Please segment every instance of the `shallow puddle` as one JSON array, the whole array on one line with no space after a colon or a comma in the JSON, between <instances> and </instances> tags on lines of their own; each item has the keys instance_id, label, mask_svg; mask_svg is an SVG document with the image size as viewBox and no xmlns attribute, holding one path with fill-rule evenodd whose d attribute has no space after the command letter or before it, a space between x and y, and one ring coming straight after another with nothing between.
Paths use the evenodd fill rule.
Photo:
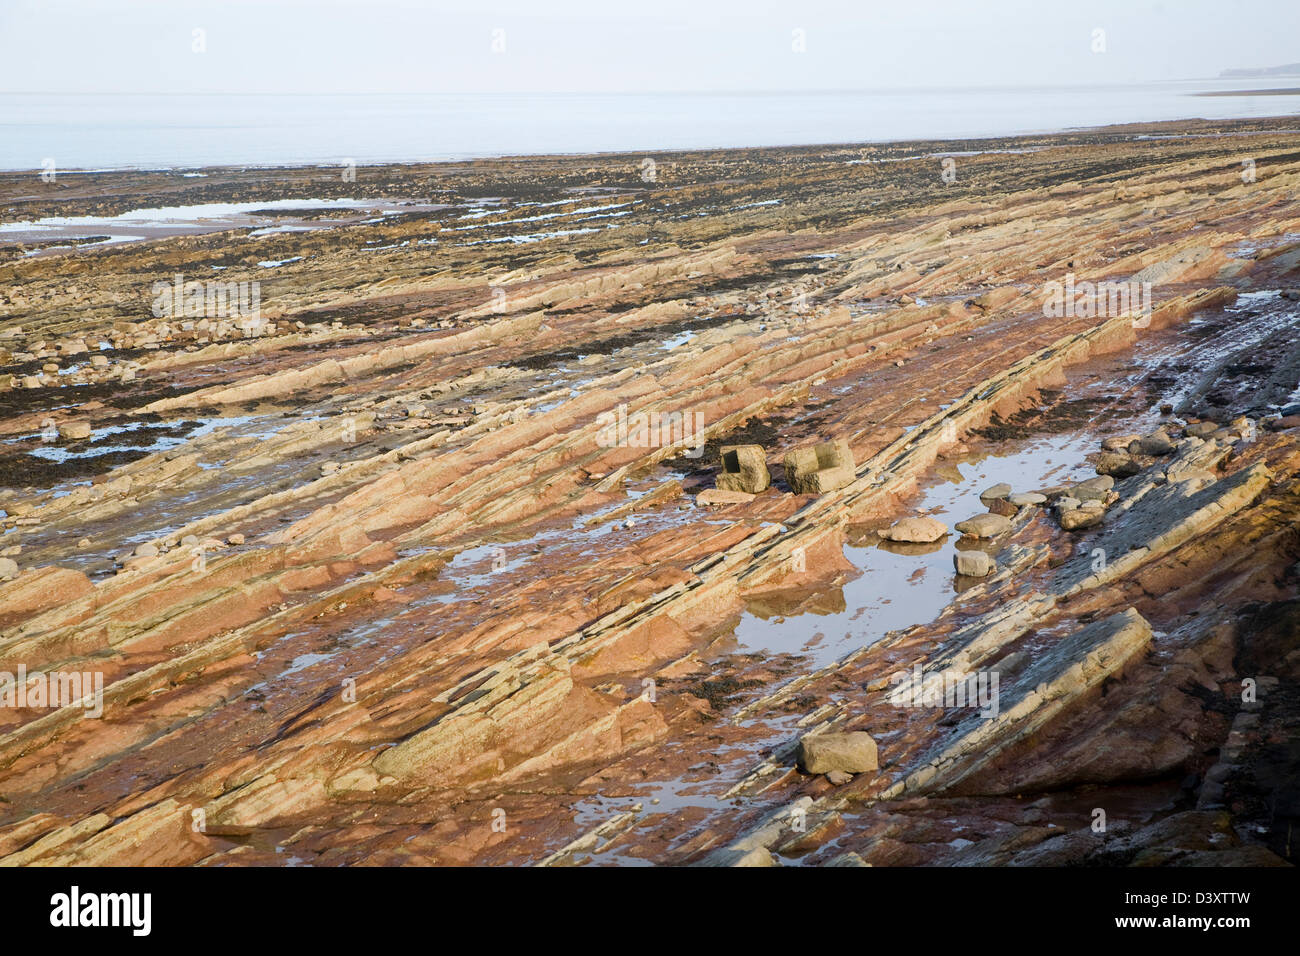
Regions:
<instances>
[{"instance_id":1,"label":"shallow puddle","mask_svg":"<svg viewBox=\"0 0 1300 956\"><path fill-rule=\"evenodd\" d=\"M447 206L395 200L373 199L287 199L256 202L227 202L168 207L139 208L113 216L46 217L42 219L0 223L0 243L29 243L65 239L72 240L104 236L96 245L116 244L177 235L192 235L238 228L281 231L318 229L343 224L343 220L316 220L309 217L322 211L370 213L378 211L384 216L413 212L441 210ZM54 250L40 249L33 254Z\"/></svg>"},{"instance_id":2,"label":"shallow puddle","mask_svg":"<svg viewBox=\"0 0 1300 956\"><path fill-rule=\"evenodd\" d=\"M953 560L960 534L954 532L932 545L901 544L885 541L845 546L844 555L862 574L844 584L829 610L824 599L820 602L822 610L789 617L768 612L772 606L758 602L744 614L734 636L742 652L806 654L813 666L822 667L860 647L872 644L890 632L934 620L948 605L957 589ZM1096 450L1096 436L1071 435L1042 438L1013 453L968 460L945 468L923 489L908 513L932 516L952 528L958 522L987 511L978 494L993 484L1006 482L1018 493L1083 479L1095 475L1084 456Z\"/></svg>"}]
</instances>

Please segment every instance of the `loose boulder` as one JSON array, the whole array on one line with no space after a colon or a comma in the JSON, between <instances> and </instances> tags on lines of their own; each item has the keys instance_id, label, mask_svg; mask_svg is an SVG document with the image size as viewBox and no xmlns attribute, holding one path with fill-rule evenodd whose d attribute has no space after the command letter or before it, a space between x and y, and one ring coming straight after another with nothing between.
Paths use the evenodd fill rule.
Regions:
<instances>
[{"instance_id":1,"label":"loose boulder","mask_svg":"<svg viewBox=\"0 0 1300 956\"><path fill-rule=\"evenodd\" d=\"M1104 475L1077 483L1071 488L1070 496L1081 501L1096 500L1105 500L1114 485L1113 477Z\"/></svg>"},{"instance_id":2,"label":"loose boulder","mask_svg":"<svg viewBox=\"0 0 1300 956\"><path fill-rule=\"evenodd\" d=\"M1019 507L1011 501L1010 497L1006 498L990 499L982 501L987 507L990 514L999 515L1008 518L1013 517L1018 513Z\"/></svg>"},{"instance_id":3,"label":"loose boulder","mask_svg":"<svg viewBox=\"0 0 1300 956\"><path fill-rule=\"evenodd\" d=\"M754 499L755 495L745 492L716 488L714 489L707 489L699 493L695 499L696 504L702 506L721 506L748 502Z\"/></svg>"},{"instance_id":4,"label":"loose boulder","mask_svg":"<svg viewBox=\"0 0 1300 956\"><path fill-rule=\"evenodd\" d=\"M994 561L985 551L975 550L957 551L954 555L954 564L957 575L975 577L984 577L992 573L996 566Z\"/></svg>"},{"instance_id":5,"label":"loose boulder","mask_svg":"<svg viewBox=\"0 0 1300 956\"><path fill-rule=\"evenodd\" d=\"M882 532L881 536L887 540L912 543L931 543L948 534L949 528L941 522L929 517L909 517L901 519Z\"/></svg>"},{"instance_id":6,"label":"loose boulder","mask_svg":"<svg viewBox=\"0 0 1300 956\"><path fill-rule=\"evenodd\" d=\"M1102 509L1093 509L1081 507L1064 513L1060 517L1060 527L1065 530L1078 530L1092 527L1101 523L1105 513Z\"/></svg>"},{"instance_id":7,"label":"loose boulder","mask_svg":"<svg viewBox=\"0 0 1300 956\"><path fill-rule=\"evenodd\" d=\"M59 435L63 438L69 440L84 440L90 438L92 433L91 425L86 422L67 422L58 426Z\"/></svg>"},{"instance_id":8,"label":"loose boulder","mask_svg":"<svg viewBox=\"0 0 1300 956\"><path fill-rule=\"evenodd\" d=\"M1141 470L1141 465L1131 455L1119 452L1104 452L1098 459L1095 467L1099 475L1106 475L1118 478L1125 478L1138 474Z\"/></svg>"},{"instance_id":9,"label":"loose boulder","mask_svg":"<svg viewBox=\"0 0 1300 956\"><path fill-rule=\"evenodd\" d=\"M878 770L878 750L874 740L867 732L849 732L845 733L823 733L806 735L800 740L798 758L799 765L809 774L827 774L834 771L855 774Z\"/></svg>"},{"instance_id":10,"label":"loose boulder","mask_svg":"<svg viewBox=\"0 0 1300 956\"><path fill-rule=\"evenodd\" d=\"M1131 444L1140 440L1140 436L1136 435L1126 435L1108 438L1102 441L1102 447L1103 451L1114 452L1127 452Z\"/></svg>"},{"instance_id":11,"label":"loose boulder","mask_svg":"<svg viewBox=\"0 0 1300 956\"><path fill-rule=\"evenodd\" d=\"M1174 451L1174 445L1168 434L1161 430L1157 430L1130 444L1129 449L1130 454L1140 454L1156 456L1166 455Z\"/></svg>"},{"instance_id":12,"label":"loose boulder","mask_svg":"<svg viewBox=\"0 0 1300 956\"><path fill-rule=\"evenodd\" d=\"M1079 507L1067 513L1060 515L1059 520L1062 528L1066 530L1073 530L1092 527L1100 523L1105 514L1106 503L1100 500L1090 499L1082 502Z\"/></svg>"}]
</instances>

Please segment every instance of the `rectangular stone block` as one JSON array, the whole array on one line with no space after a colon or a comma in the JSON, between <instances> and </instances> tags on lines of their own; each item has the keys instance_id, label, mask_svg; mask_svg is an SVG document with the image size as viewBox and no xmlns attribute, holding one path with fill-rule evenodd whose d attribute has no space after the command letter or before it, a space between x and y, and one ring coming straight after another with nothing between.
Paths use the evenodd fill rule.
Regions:
<instances>
[{"instance_id":1,"label":"rectangular stone block","mask_svg":"<svg viewBox=\"0 0 1300 956\"><path fill-rule=\"evenodd\" d=\"M716 483L718 489L756 494L768 489L770 483L770 475L766 462L766 456L761 446L751 444L723 446L721 450L721 470Z\"/></svg>"},{"instance_id":2,"label":"rectangular stone block","mask_svg":"<svg viewBox=\"0 0 1300 956\"><path fill-rule=\"evenodd\" d=\"M856 477L855 462L847 441L841 439L819 443L813 447L793 450L787 454L784 461L787 481L796 494L822 494L847 485Z\"/></svg>"}]
</instances>

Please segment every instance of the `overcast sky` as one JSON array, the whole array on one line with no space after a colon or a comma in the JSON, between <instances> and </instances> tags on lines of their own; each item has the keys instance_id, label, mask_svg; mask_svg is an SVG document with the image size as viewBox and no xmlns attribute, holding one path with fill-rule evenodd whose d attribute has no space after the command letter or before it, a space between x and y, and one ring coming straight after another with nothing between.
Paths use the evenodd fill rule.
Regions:
<instances>
[{"instance_id":1,"label":"overcast sky","mask_svg":"<svg viewBox=\"0 0 1300 956\"><path fill-rule=\"evenodd\" d=\"M295 92L660 91L858 89L893 87L1080 85L1214 77L1223 69L1300 62L1300 0L659 0L0 0L0 91L192 93L197 92ZM1105 53L1093 52L1097 29L1104 31ZM196 29L203 31L204 53L194 52Z\"/></svg>"}]
</instances>

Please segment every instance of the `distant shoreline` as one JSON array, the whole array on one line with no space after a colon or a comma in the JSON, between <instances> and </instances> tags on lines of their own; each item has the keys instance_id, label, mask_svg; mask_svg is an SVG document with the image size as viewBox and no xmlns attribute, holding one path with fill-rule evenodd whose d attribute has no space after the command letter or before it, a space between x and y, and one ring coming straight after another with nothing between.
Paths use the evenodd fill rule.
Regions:
<instances>
[{"instance_id":1,"label":"distant shoreline","mask_svg":"<svg viewBox=\"0 0 1300 956\"><path fill-rule=\"evenodd\" d=\"M1267 96L1290 95L1300 95L1300 88L1272 88L1268 89L1232 91L1214 91L1191 94L1200 97L1222 97L1245 96Z\"/></svg>"}]
</instances>

